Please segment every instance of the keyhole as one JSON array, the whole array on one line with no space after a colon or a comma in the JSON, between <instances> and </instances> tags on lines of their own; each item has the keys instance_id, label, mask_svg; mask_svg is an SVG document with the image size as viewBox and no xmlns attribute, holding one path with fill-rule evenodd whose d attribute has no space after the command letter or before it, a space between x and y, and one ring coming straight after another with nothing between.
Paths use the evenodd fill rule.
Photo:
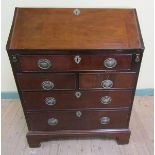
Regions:
<instances>
[{"instance_id":1,"label":"keyhole","mask_svg":"<svg viewBox=\"0 0 155 155\"><path fill-rule=\"evenodd\" d=\"M79 9L75 9L74 12L74 13L76 16L80 15L80 10Z\"/></svg>"},{"instance_id":2,"label":"keyhole","mask_svg":"<svg viewBox=\"0 0 155 155\"><path fill-rule=\"evenodd\" d=\"M81 60L81 57L79 56L75 56L74 61L75 59L75 63L79 64Z\"/></svg>"}]
</instances>

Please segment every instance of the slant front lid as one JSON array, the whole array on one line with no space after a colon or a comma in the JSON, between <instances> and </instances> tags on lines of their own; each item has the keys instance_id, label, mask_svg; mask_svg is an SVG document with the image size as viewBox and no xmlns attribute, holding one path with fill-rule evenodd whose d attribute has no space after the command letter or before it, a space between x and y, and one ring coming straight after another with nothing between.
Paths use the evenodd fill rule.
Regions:
<instances>
[{"instance_id":1,"label":"slant front lid","mask_svg":"<svg viewBox=\"0 0 155 155\"><path fill-rule=\"evenodd\" d=\"M15 14L14 20L7 48L10 49L139 49L143 48L143 44L141 41L141 37L140 32L137 21L135 9L79 9L80 11L78 15L76 15L74 9L60 9L38 8L17 8Z\"/></svg>"}]
</instances>

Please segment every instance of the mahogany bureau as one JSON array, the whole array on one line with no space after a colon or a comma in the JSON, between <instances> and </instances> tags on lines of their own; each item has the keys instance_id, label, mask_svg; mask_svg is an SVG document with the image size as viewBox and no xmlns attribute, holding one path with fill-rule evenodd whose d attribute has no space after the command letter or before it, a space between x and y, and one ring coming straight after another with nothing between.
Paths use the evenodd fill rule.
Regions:
<instances>
[{"instance_id":1,"label":"mahogany bureau","mask_svg":"<svg viewBox=\"0 0 155 155\"><path fill-rule=\"evenodd\" d=\"M39 147L41 142L55 138L64 137L100 136L106 136L116 138L118 144L128 144L130 135L129 122L140 66L144 49L144 45L142 39L135 9L62 9L40 8L16 8L13 22L7 45L7 50L24 112L28 128L27 139L30 147Z\"/></svg>"}]
</instances>

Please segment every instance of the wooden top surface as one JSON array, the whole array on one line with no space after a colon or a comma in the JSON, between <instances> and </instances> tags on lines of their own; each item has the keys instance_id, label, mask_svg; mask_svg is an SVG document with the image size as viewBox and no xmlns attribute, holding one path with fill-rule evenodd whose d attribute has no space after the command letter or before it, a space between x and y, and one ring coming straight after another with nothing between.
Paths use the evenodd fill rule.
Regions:
<instances>
[{"instance_id":1,"label":"wooden top surface","mask_svg":"<svg viewBox=\"0 0 155 155\"><path fill-rule=\"evenodd\" d=\"M39 8L17 8L15 12L12 28L8 42L7 49L54 49L58 50L61 49L139 49L143 48L143 44L139 28L135 9L80 9L80 15L76 15L72 12L76 9L61 9Z\"/></svg>"}]
</instances>

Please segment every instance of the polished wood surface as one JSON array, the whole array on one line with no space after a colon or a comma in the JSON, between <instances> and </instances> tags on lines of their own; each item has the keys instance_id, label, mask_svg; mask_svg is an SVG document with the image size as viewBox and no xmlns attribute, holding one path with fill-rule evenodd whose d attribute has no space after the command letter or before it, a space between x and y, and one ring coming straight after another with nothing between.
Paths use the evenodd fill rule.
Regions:
<instances>
[{"instance_id":1,"label":"polished wood surface","mask_svg":"<svg viewBox=\"0 0 155 155\"><path fill-rule=\"evenodd\" d=\"M109 89L124 89L122 88L133 89L135 87L136 73L132 72L126 72L122 73L124 72L115 73L111 72L113 73L80 73L79 78L79 88L82 89L104 89L106 88L102 88L101 83L102 81L106 80L110 80L114 83L113 84L112 88Z\"/></svg>"},{"instance_id":2,"label":"polished wood surface","mask_svg":"<svg viewBox=\"0 0 155 155\"><path fill-rule=\"evenodd\" d=\"M136 13L135 9L80 9L80 14L81 15L77 16L73 13L75 9L61 9L39 8L17 8L12 29L8 43L7 49L55 49L144 49L138 24L136 17Z\"/></svg>"},{"instance_id":3,"label":"polished wood surface","mask_svg":"<svg viewBox=\"0 0 155 155\"><path fill-rule=\"evenodd\" d=\"M73 110L71 111L65 111L37 112L32 112L34 113L29 112L27 113L27 117L31 132L32 131L43 131L64 130L77 130L90 129L88 130L95 129L109 129L109 128L113 129L124 128L128 128L129 113L130 112L126 110L122 111L93 111L87 111L89 110L83 111L85 110L79 111L81 112L81 116L79 117L76 116L76 114L78 110L74 111ZM58 119L58 124L56 125L48 125L48 119L49 119L52 118ZM110 118L110 122L107 124L101 124L100 121L101 117L108 117Z\"/></svg>"},{"instance_id":4,"label":"polished wood surface","mask_svg":"<svg viewBox=\"0 0 155 155\"><path fill-rule=\"evenodd\" d=\"M14 19L10 34L8 39L7 48L15 79L29 131L27 135L27 140L30 147L39 147L42 141L60 137L91 136L106 136L116 138L119 144L128 144L130 136L129 124L133 101L143 54L144 48L137 17L135 9L80 9L80 15L78 16L73 13L75 9L70 9L16 8ZM99 104L103 95L108 95L112 97L111 103L104 105ZM52 106L45 105L45 97L52 97L54 96L56 100L56 104ZM100 83L105 80L111 80L113 84L111 88L102 88ZM48 125L48 119L52 117L57 117L59 121L57 126ZM110 123L106 125L100 124L100 118L107 116L111 118ZM115 58L115 66L111 68L112 62L109 62L110 68L104 64L107 58ZM76 92L81 92L81 97L75 97ZM54 88L47 90L52 81ZM41 58L42 64L46 69L41 67L39 61ZM76 115L79 110L83 114L80 116ZM75 61L76 56L80 57L80 61ZM50 65L48 69L45 59Z\"/></svg>"},{"instance_id":5,"label":"polished wood surface","mask_svg":"<svg viewBox=\"0 0 155 155\"><path fill-rule=\"evenodd\" d=\"M128 90L124 91L114 91L111 90L107 91L80 91L81 95L78 99L75 95L76 92L74 91L65 91L67 92L61 91L57 91L43 92L45 93L39 92L22 92L22 94L26 110L44 110L63 109L90 109L88 108L95 109L100 109L115 108L119 108L130 107L132 102L132 91ZM51 97L55 98L56 102L56 104L52 105L47 105L45 101L46 97ZM106 104L104 104L101 102L101 98L105 96L107 96L111 97L112 101L110 103Z\"/></svg>"},{"instance_id":6,"label":"polished wood surface","mask_svg":"<svg viewBox=\"0 0 155 155\"><path fill-rule=\"evenodd\" d=\"M45 81L51 81L54 85L53 89L68 89L70 90L75 89L76 83L75 79L75 75L70 73L67 74L59 73L54 74L50 73L42 74L44 73L39 74L41 73L36 74L28 73L22 74L18 73L17 76L18 83L21 90L26 91L32 91L30 90L36 91L45 90L42 87L42 83Z\"/></svg>"},{"instance_id":7,"label":"polished wood surface","mask_svg":"<svg viewBox=\"0 0 155 155\"><path fill-rule=\"evenodd\" d=\"M122 70L129 70L131 69L132 55L133 54L120 54L118 55L110 54L108 55L102 55L104 56L98 55L99 56L91 55L78 55L81 59L80 63L78 64L76 63L74 59L75 59L76 55L22 55L18 56L18 60L19 62L17 66L18 67L18 71L22 72L27 71L40 72L47 72L57 71L61 72L62 71L69 71L88 70L117 70L115 69ZM46 59L50 61L51 63L51 67L47 69L40 69L38 66L38 61L42 59ZM111 68L109 68L105 67L104 62L104 61L109 58L113 58L117 61L117 65L115 67Z\"/></svg>"}]
</instances>

